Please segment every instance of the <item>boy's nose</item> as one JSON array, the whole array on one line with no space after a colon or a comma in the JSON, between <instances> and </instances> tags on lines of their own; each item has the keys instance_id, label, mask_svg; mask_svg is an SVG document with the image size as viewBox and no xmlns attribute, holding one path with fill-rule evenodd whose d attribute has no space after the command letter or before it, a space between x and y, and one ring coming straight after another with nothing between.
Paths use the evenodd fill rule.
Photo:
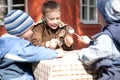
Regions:
<instances>
[{"instance_id":1,"label":"boy's nose","mask_svg":"<svg viewBox=\"0 0 120 80\"><path fill-rule=\"evenodd\" d=\"M54 23L57 24L58 24L59 21L58 20L54 20Z\"/></svg>"}]
</instances>

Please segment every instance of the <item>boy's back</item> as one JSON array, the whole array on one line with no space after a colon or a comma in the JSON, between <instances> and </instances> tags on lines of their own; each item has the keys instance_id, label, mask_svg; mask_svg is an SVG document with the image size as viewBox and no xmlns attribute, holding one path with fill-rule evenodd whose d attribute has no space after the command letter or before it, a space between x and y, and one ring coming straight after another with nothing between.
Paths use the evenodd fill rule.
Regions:
<instances>
[{"instance_id":1,"label":"boy's back","mask_svg":"<svg viewBox=\"0 0 120 80\"><path fill-rule=\"evenodd\" d=\"M34 77L32 72L31 63L34 62L38 62L42 60L51 59L59 57L63 57L62 56L61 54L57 54L59 53L59 49L58 51L51 49L43 47L38 47L34 46L28 41L30 38L32 34L32 30L31 30L34 25L34 21L33 20L28 14L23 12L24 11L18 10L14 10L12 11L6 15L4 23L4 25L8 33L5 34L0 37L0 80L34 80ZM27 25L24 25L25 24Z\"/></svg>"}]
</instances>

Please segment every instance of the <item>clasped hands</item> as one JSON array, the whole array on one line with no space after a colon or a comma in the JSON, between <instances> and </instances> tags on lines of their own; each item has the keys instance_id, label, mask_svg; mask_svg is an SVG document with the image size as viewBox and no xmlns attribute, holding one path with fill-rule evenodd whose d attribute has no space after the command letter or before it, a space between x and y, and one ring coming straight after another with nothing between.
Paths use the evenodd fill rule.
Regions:
<instances>
[{"instance_id":1,"label":"clasped hands","mask_svg":"<svg viewBox=\"0 0 120 80\"><path fill-rule=\"evenodd\" d=\"M57 58L59 58L63 57L64 53L63 48L61 47L63 43L63 42L60 41L60 39L56 39L55 38L51 39L51 40L46 42L46 47L50 48L55 49L58 44L60 48L58 49L56 49L56 50L58 54ZM65 42L66 46L70 47L73 43L73 39L70 35L66 35L64 39L64 44Z\"/></svg>"},{"instance_id":2,"label":"clasped hands","mask_svg":"<svg viewBox=\"0 0 120 80\"><path fill-rule=\"evenodd\" d=\"M59 41L61 40L59 39L52 38L49 42L48 40L45 45L46 45L46 47L50 48L55 49L57 45L60 47L62 46L63 42ZM64 43L65 43L67 47L70 47L73 43L74 42L72 37L68 34L69 35L66 35L64 39Z\"/></svg>"}]
</instances>

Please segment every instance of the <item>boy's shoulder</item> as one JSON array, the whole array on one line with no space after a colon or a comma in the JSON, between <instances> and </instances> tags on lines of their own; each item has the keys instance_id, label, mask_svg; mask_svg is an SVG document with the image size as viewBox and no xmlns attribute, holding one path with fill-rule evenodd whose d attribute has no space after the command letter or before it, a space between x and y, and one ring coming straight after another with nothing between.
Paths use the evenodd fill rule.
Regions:
<instances>
[{"instance_id":1,"label":"boy's shoulder","mask_svg":"<svg viewBox=\"0 0 120 80\"><path fill-rule=\"evenodd\" d=\"M2 35L1 38L2 39L4 39L6 43L7 42L9 44L16 44L14 45L19 44L24 43L22 44L26 43L30 42L29 41L19 37L12 35L5 33L7 34Z\"/></svg>"},{"instance_id":2,"label":"boy's shoulder","mask_svg":"<svg viewBox=\"0 0 120 80\"><path fill-rule=\"evenodd\" d=\"M42 20L41 18L39 21L35 23L35 26L44 22L43 18Z\"/></svg>"}]
</instances>

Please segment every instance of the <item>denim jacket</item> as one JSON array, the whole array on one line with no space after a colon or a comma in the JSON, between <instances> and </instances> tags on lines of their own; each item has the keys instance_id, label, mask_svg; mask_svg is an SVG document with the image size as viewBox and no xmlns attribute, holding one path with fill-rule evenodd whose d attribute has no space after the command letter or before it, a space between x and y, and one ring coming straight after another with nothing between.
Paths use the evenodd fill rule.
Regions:
<instances>
[{"instance_id":1,"label":"denim jacket","mask_svg":"<svg viewBox=\"0 0 120 80\"><path fill-rule=\"evenodd\" d=\"M0 80L34 80L34 78L31 67L31 63L34 62L38 62L42 60L51 59L56 58L57 54L58 53L54 50L43 47L38 47L34 46L28 41L24 39L21 39L21 38L10 35L2 35L4 36L0 37Z\"/></svg>"}]
</instances>

